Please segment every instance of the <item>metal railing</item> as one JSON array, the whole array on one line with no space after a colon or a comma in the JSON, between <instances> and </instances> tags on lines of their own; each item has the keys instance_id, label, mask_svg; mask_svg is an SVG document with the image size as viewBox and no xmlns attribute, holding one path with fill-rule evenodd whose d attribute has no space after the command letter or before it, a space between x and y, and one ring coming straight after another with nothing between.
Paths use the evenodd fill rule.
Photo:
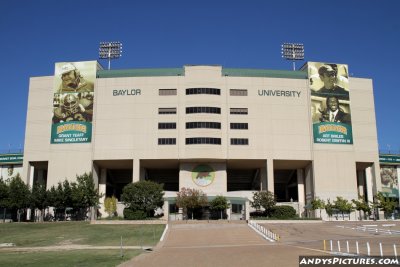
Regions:
<instances>
[{"instance_id":1,"label":"metal railing","mask_svg":"<svg viewBox=\"0 0 400 267\"><path fill-rule=\"evenodd\" d=\"M249 221L248 224L250 228L251 228L259 234L264 238L272 242L275 242L280 240L280 236L259 224L254 221Z\"/></svg>"}]
</instances>

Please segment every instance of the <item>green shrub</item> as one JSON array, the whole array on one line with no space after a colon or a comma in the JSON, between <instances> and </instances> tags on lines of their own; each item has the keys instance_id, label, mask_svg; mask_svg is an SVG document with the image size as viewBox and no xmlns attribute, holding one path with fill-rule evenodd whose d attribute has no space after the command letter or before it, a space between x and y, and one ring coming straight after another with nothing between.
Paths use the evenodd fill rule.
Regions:
<instances>
[{"instance_id":1,"label":"green shrub","mask_svg":"<svg viewBox=\"0 0 400 267\"><path fill-rule=\"evenodd\" d=\"M297 217L296 212L296 211L292 206L288 206L282 205L284 206L274 206L272 209L271 213L271 217L273 217L279 219L288 219L295 218Z\"/></svg>"},{"instance_id":2,"label":"green shrub","mask_svg":"<svg viewBox=\"0 0 400 267\"><path fill-rule=\"evenodd\" d=\"M145 212L141 210L134 210L127 208L125 208L123 212L124 215L124 219L129 220L143 220L147 218L146 212Z\"/></svg>"}]
</instances>

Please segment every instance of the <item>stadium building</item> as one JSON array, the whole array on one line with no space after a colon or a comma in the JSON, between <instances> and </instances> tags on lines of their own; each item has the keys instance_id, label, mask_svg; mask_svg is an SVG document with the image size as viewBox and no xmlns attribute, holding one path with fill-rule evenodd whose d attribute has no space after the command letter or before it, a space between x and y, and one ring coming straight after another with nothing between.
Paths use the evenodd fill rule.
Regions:
<instances>
[{"instance_id":1,"label":"stadium building","mask_svg":"<svg viewBox=\"0 0 400 267\"><path fill-rule=\"evenodd\" d=\"M176 194L182 187L201 189L210 198L220 195L226 196L232 205L228 213L231 219L248 218L253 191L268 190L274 192L278 202L291 205L302 215L312 198L335 199L338 195L350 200L361 196L370 201L376 192L382 190L372 80L364 78L349 77L347 65L310 62L300 71L225 68L220 66L186 66L182 68L103 70L96 61L56 63L54 76L30 77L22 177L32 186L36 181L46 183L48 188L65 179L74 180L77 174L92 172L100 192L107 196L115 196L119 199L124 186L134 181L149 180L164 184L165 196L164 215L174 220Z\"/></svg>"}]
</instances>

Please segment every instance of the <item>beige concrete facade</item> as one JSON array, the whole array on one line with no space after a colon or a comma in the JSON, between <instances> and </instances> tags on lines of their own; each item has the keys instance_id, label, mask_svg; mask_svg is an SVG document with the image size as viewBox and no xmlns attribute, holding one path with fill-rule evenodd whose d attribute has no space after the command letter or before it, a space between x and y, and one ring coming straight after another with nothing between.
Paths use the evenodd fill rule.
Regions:
<instances>
[{"instance_id":1,"label":"beige concrete facade","mask_svg":"<svg viewBox=\"0 0 400 267\"><path fill-rule=\"evenodd\" d=\"M121 169L130 171L132 181L145 180L148 170L176 169L178 174L176 178L179 188L185 187L201 189L209 195L251 198L253 190L236 190L229 187L229 170L254 170L253 181L248 181L258 185L254 188L274 191L278 177L275 172L293 170L297 179L297 201L302 207L314 197L335 199L339 195L351 200L357 198L360 187L366 186L370 201L373 193L380 189L378 148L372 80L350 77L350 92L353 139L353 145L313 144L312 123L310 108L310 91L307 78L292 77L288 71L287 77L270 77L225 75L222 66L185 66L183 75L159 76L140 75L96 78L92 142L87 144L50 144L53 90L53 76L30 78L25 142L23 179L33 184L32 174L36 168L47 169L47 187L65 179L74 180L76 175L92 171L101 191L106 191L107 170ZM200 163L210 165L216 170L214 182L206 187L198 186L192 181L191 170ZM187 122L216 122L221 124L221 129L200 128L188 130L185 126ZM222 144L186 144L186 138L194 137L220 138ZM220 95L204 94L186 95L186 88L220 88ZM220 114L200 113L186 114L186 107L220 107ZM176 138L176 145L158 145L158 138ZM230 96L230 89L247 89L247 96ZM248 138L248 145L231 145L231 138ZM159 129L158 124L164 122L176 122L176 129ZM243 130L230 129L230 123L248 123L248 129ZM177 95L159 95L159 89L176 89ZM230 114L230 108L246 108L249 114ZM176 114L159 114L159 108L176 108ZM268 90L287 91L286 95L267 95ZM128 90L131 95L115 95L115 90ZM167 190L167 196L173 196L177 190ZM365 175L365 184L356 174ZM286 191L286 199L290 197Z\"/></svg>"}]
</instances>

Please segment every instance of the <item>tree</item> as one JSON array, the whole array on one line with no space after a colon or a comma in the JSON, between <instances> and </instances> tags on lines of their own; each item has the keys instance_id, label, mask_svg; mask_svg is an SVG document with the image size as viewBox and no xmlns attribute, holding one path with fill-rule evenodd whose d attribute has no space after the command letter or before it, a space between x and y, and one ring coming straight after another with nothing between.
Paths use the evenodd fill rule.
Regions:
<instances>
[{"instance_id":1,"label":"tree","mask_svg":"<svg viewBox=\"0 0 400 267\"><path fill-rule=\"evenodd\" d=\"M217 197L213 199L210 203L210 207L213 211L214 210L220 211L221 219L223 219L223 211L230 207L226 197L222 196L217 196Z\"/></svg>"},{"instance_id":2,"label":"tree","mask_svg":"<svg viewBox=\"0 0 400 267\"><path fill-rule=\"evenodd\" d=\"M164 194L163 189L163 185L150 181L140 181L133 183L129 184L123 188L123 193L121 197L122 202L127 206L125 207L133 211L142 211L146 213L148 217L153 217L156 209L162 207L164 203L163 198Z\"/></svg>"},{"instance_id":3,"label":"tree","mask_svg":"<svg viewBox=\"0 0 400 267\"><path fill-rule=\"evenodd\" d=\"M334 206L331 202L330 199L327 199L327 203L325 205L325 210L328 215L329 218L331 218L333 214Z\"/></svg>"},{"instance_id":4,"label":"tree","mask_svg":"<svg viewBox=\"0 0 400 267\"><path fill-rule=\"evenodd\" d=\"M272 192L268 191L259 191L253 193L253 201L251 202L251 206L257 210L260 210L261 207L264 208L266 216L270 216L272 209L276 204L276 200L274 195Z\"/></svg>"},{"instance_id":5,"label":"tree","mask_svg":"<svg viewBox=\"0 0 400 267\"><path fill-rule=\"evenodd\" d=\"M5 222L7 208L10 208L10 202L9 187L7 183L1 178L0 179L0 207L4 208L3 209L3 222Z\"/></svg>"},{"instance_id":6,"label":"tree","mask_svg":"<svg viewBox=\"0 0 400 267\"><path fill-rule=\"evenodd\" d=\"M354 208L358 211L359 211L359 217L361 221L362 219L362 218L370 215L371 213L371 209L370 205L366 202L364 198L360 196L358 199L359 200L352 199L352 203L354 204ZM364 215L362 217L361 211L363 211Z\"/></svg>"},{"instance_id":7,"label":"tree","mask_svg":"<svg viewBox=\"0 0 400 267\"><path fill-rule=\"evenodd\" d=\"M311 201L311 206L312 210L316 210L319 209L320 213L320 218L322 218L321 213L322 209L326 208L325 207L325 203L323 199L322 201L321 199L317 197Z\"/></svg>"},{"instance_id":8,"label":"tree","mask_svg":"<svg viewBox=\"0 0 400 267\"><path fill-rule=\"evenodd\" d=\"M111 217L116 213L117 207L117 199L113 196L111 197L109 197L105 198L104 204L105 210L109 215L109 217Z\"/></svg>"},{"instance_id":9,"label":"tree","mask_svg":"<svg viewBox=\"0 0 400 267\"><path fill-rule=\"evenodd\" d=\"M99 199L101 196L96 188L95 184L93 180L92 173L85 173L81 175L76 176L77 183L72 183L72 201L74 209L83 209L83 213L86 215L89 210L90 217L92 220L95 214L93 211L93 207L97 206L99 202Z\"/></svg>"},{"instance_id":10,"label":"tree","mask_svg":"<svg viewBox=\"0 0 400 267\"><path fill-rule=\"evenodd\" d=\"M192 221L193 219L194 209L202 207L206 205L207 205L208 201L207 200L207 196L203 191L195 189L185 188L183 188L177 193L176 204L179 208L183 208L183 209L186 214L190 208L192 212Z\"/></svg>"},{"instance_id":11,"label":"tree","mask_svg":"<svg viewBox=\"0 0 400 267\"><path fill-rule=\"evenodd\" d=\"M36 221L36 209L40 209L40 216L39 221L43 221L44 211L48 206L49 203L48 198L48 194L46 190L46 186L43 184L35 183L32 189L30 203L35 215L34 217Z\"/></svg>"},{"instance_id":12,"label":"tree","mask_svg":"<svg viewBox=\"0 0 400 267\"><path fill-rule=\"evenodd\" d=\"M334 207L339 210L342 214L342 217L344 221L344 213L348 213L350 214L353 209L352 203L342 197L338 196L334 202Z\"/></svg>"},{"instance_id":13,"label":"tree","mask_svg":"<svg viewBox=\"0 0 400 267\"><path fill-rule=\"evenodd\" d=\"M16 176L11 179L9 186L10 207L13 208L17 209L17 217L19 223L20 221L21 210L25 209L29 207L30 193L29 187L21 179L19 174L16 175Z\"/></svg>"},{"instance_id":14,"label":"tree","mask_svg":"<svg viewBox=\"0 0 400 267\"><path fill-rule=\"evenodd\" d=\"M382 211L384 211L384 215L386 219L393 213L397 203L395 201L388 197L385 197L382 192L378 192L375 196L376 200L377 198L378 203L377 207Z\"/></svg>"}]
</instances>

